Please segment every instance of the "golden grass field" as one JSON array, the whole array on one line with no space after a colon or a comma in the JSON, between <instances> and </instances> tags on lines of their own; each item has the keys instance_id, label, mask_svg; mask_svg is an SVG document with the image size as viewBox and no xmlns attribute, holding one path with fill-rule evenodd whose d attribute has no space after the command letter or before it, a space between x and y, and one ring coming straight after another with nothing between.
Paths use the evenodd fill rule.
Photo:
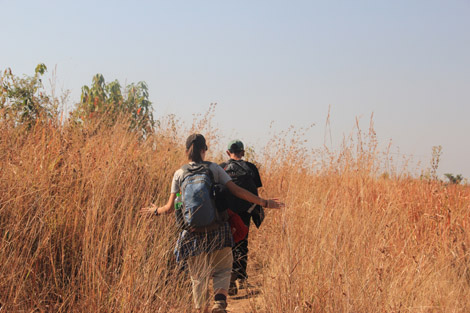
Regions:
<instances>
[{"instance_id":1,"label":"golden grass field","mask_svg":"<svg viewBox=\"0 0 470 313\"><path fill-rule=\"evenodd\" d=\"M188 279L174 268L173 251L176 233L173 216L146 217L138 211L153 201L161 205L167 201L171 179L175 170L185 163L183 140L193 130L206 135L211 155L209 160L220 161L224 143L219 142L217 129L211 127L210 116L203 116L186 128L174 116L162 119L155 133L142 141L120 124L111 128L76 128L67 124L39 123L28 133L0 122L0 312L191 312L192 302ZM389 166L385 176L383 164L391 158L380 152L372 129L364 135L360 131L337 152L322 148L311 152L302 145L303 133L273 135L263 151L257 151L257 159L264 186L260 193L266 197L278 197L287 204L283 211L270 210L261 228L251 232L249 270L257 274L261 289L250 310L255 312L470 312L470 188L464 185L450 185L437 181L422 179L412 173Z\"/></svg>"}]
</instances>

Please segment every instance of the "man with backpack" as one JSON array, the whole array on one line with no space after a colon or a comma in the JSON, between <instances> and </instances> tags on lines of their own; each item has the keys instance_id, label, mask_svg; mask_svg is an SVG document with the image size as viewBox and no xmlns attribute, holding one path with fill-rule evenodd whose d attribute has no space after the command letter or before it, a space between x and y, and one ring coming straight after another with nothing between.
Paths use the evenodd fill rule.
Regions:
<instances>
[{"instance_id":1,"label":"man with backpack","mask_svg":"<svg viewBox=\"0 0 470 313\"><path fill-rule=\"evenodd\" d=\"M247 190L258 196L258 188L263 187L257 166L252 163L242 160L245 152L243 143L239 140L234 140L229 143L226 153L231 158L226 162L219 164L227 173L235 184ZM248 276L246 271L248 256L248 233L245 238L237 243L232 249L233 255L233 263L231 279L228 295L236 295L239 289L247 288L247 280ZM262 207L231 195L228 195L228 205L231 210L240 216L244 223L249 228L251 218L258 229L264 218L264 212Z\"/></svg>"}]
</instances>

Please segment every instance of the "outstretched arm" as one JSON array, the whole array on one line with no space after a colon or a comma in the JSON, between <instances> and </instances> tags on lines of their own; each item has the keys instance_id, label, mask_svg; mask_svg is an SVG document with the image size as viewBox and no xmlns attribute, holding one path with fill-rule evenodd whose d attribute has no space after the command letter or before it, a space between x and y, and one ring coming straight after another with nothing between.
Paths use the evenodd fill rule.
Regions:
<instances>
[{"instance_id":1,"label":"outstretched arm","mask_svg":"<svg viewBox=\"0 0 470 313\"><path fill-rule=\"evenodd\" d=\"M174 209L174 202L176 198L176 194L175 193L171 193L168 201L164 206L160 207L158 207L154 204L153 203L148 207L143 208L140 210L142 214L154 214L158 215L167 213L171 213Z\"/></svg>"},{"instance_id":2,"label":"outstretched arm","mask_svg":"<svg viewBox=\"0 0 470 313\"><path fill-rule=\"evenodd\" d=\"M254 203L266 208L271 208L276 209L284 207L284 203L281 202L277 199L264 199L252 193L247 190L236 185L233 181L229 181L226 185L230 192L237 197L252 203Z\"/></svg>"}]
</instances>

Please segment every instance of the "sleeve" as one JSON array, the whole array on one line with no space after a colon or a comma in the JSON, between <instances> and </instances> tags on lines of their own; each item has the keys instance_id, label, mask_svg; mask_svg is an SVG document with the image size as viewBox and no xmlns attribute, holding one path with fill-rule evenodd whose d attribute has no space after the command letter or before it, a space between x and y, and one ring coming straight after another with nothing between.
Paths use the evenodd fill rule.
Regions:
<instances>
[{"instance_id":1,"label":"sleeve","mask_svg":"<svg viewBox=\"0 0 470 313\"><path fill-rule=\"evenodd\" d=\"M211 169L213 172L214 176L214 180L218 183L220 183L224 185L228 182L232 180L230 176L226 173L224 169L217 164L216 163L212 163Z\"/></svg>"},{"instance_id":2,"label":"sleeve","mask_svg":"<svg viewBox=\"0 0 470 313\"><path fill-rule=\"evenodd\" d=\"M179 170L174 173L174 174L171 185L171 189L170 192L175 194L179 192L180 190L180 185L181 175L180 170Z\"/></svg>"},{"instance_id":3,"label":"sleeve","mask_svg":"<svg viewBox=\"0 0 470 313\"><path fill-rule=\"evenodd\" d=\"M256 185L257 189L258 188L262 187L262 184L259 172L257 168L254 164L250 162L246 162L253 171L254 175L254 181Z\"/></svg>"}]
</instances>

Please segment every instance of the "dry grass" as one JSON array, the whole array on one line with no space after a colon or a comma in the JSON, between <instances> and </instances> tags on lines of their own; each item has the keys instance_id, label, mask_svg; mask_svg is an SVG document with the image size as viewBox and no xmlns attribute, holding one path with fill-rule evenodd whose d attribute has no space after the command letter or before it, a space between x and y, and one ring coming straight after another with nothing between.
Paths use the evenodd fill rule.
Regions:
<instances>
[{"instance_id":1,"label":"dry grass","mask_svg":"<svg viewBox=\"0 0 470 313\"><path fill-rule=\"evenodd\" d=\"M209 147L217 147L217 132L210 127L212 108L208 114L201 117L187 130L179 130L179 122L173 118L162 121L155 135L142 142L122 126L84 131L65 125L39 124L28 134L0 124L0 311L13 312L190 312L192 305L187 277L179 273L173 262L174 229L172 216L146 218L139 215L139 209L152 201L166 203L173 172L185 162L182 144L190 128L209 134ZM259 158L264 186L262 193L266 196L279 196L288 204L283 212L270 211L261 229L252 233L250 247L251 268L261 268L263 284L260 307L252 309L258 312L470 312L469 232L469 187L420 180L392 171L386 177L381 174L386 157L378 152L373 130L365 136L358 131L356 138L346 141L341 151L334 153L326 150L310 152L303 148L301 131L292 136L276 135Z\"/></svg>"}]
</instances>

